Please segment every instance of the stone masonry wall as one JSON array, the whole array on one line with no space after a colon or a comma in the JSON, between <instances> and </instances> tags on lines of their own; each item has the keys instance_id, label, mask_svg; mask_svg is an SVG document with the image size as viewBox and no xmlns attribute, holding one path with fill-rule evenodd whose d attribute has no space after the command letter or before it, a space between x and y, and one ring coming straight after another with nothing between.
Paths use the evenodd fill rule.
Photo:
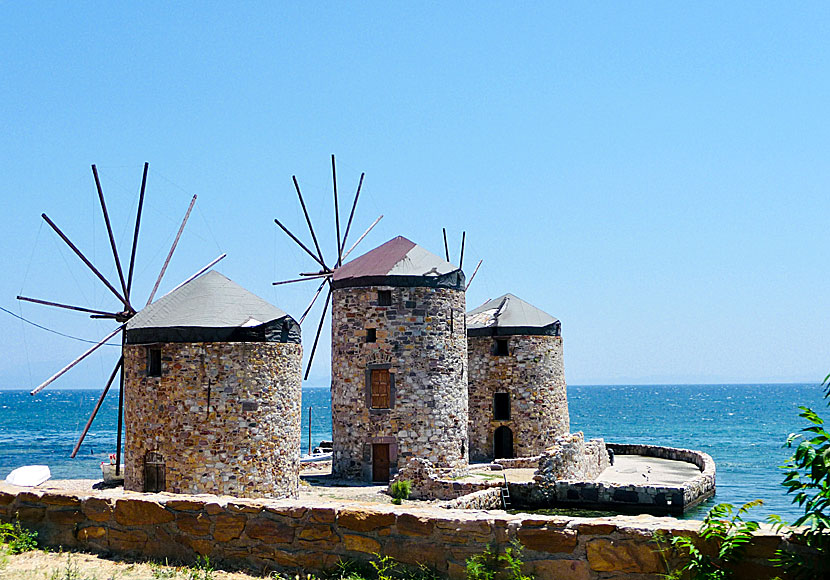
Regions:
<instances>
[{"instance_id":1,"label":"stone masonry wall","mask_svg":"<svg viewBox=\"0 0 830 580\"><path fill-rule=\"evenodd\" d=\"M158 345L162 350L162 377L147 377L147 346L128 344L125 348L125 489L139 491L144 489L144 459L147 452L161 453L165 463L166 491L181 493L211 493L251 497L272 497L297 496L299 482L301 379L301 345L290 343L169 343Z\"/></svg>"},{"instance_id":2,"label":"stone masonry wall","mask_svg":"<svg viewBox=\"0 0 830 580\"><path fill-rule=\"evenodd\" d=\"M700 469L700 473L689 480L675 485L641 485L588 481L544 479L528 483L509 483L510 494L514 505L527 509L558 507L568 507L664 514L681 515L690 508L715 495L716 474L714 461L709 455L698 451L648 445L609 444L606 448L614 450L615 455L636 454L692 463Z\"/></svg>"},{"instance_id":3,"label":"stone masonry wall","mask_svg":"<svg viewBox=\"0 0 830 580\"><path fill-rule=\"evenodd\" d=\"M555 438L569 432L569 418L563 361L562 336L508 336L508 356L493 355L493 337L468 337L469 377L469 419L470 457L472 461L488 461L494 458L494 431L501 426L507 426L512 430L514 457L535 456L554 443ZM501 421L494 420L493 400L496 392L510 393L510 419Z\"/></svg>"},{"instance_id":4,"label":"stone masonry wall","mask_svg":"<svg viewBox=\"0 0 830 580\"><path fill-rule=\"evenodd\" d=\"M467 429L468 408L465 315L465 295L463 291L441 288L380 286L376 287L334 289L332 305L332 395L333 473L338 477L368 479L372 476L372 443L390 443L392 474L408 457L423 457L439 467L456 467L466 465L468 456ZM366 371L372 365L386 365L394 379L391 409L369 409ZM392 306L378 306L378 290L391 290ZM376 328L376 342L367 342L367 328Z\"/></svg>"},{"instance_id":5,"label":"stone masonry wall","mask_svg":"<svg viewBox=\"0 0 830 580\"><path fill-rule=\"evenodd\" d=\"M25 490L0 482L0 521L11 521L17 516L24 527L37 531L40 545L57 549L81 550L149 559L193 562L197 556L209 556L211 564L228 567L246 567L264 575L271 570L318 573L333 568L339 559L369 560L375 554L388 555L407 565L423 564L455 580L465 578L465 559L483 552L490 543L501 550L513 539L524 544L525 572L542 579L573 580L659 580L667 570L659 554L654 533L680 534L696 538L700 522L642 516L632 517L584 518L520 514L512 515L502 511L458 511L436 507L344 505L336 502L312 506L293 500L247 500L224 497L129 493L113 497L112 492L66 493ZM764 525L747 547L746 558L735 572L735 580L767 580L781 573L767 561L785 540Z\"/></svg>"}]
</instances>

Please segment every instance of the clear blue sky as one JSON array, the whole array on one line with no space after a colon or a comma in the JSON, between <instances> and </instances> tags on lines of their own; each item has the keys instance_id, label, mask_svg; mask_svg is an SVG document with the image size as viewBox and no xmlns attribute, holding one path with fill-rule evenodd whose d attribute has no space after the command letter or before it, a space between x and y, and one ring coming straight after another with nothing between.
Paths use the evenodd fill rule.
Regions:
<instances>
[{"instance_id":1,"label":"clear blue sky","mask_svg":"<svg viewBox=\"0 0 830 580\"><path fill-rule=\"evenodd\" d=\"M449 230L456 259L462 230L467 230L466 271L485 259L467 297L468 308L510 291L562 320L568 383L815 381L830 371L830 299L823 283L830 247L829 13L826 4L693 3L505 4L142 3L132 6L97 3L1 3L0 174L2 181L0 306L62 332L94 340L107 334L107 323L44 307L17 304L17 293L107 309L116 303L42 222L40 212L47 212L115 280L89 164L98 164L122 255L127 255L143 161L151 162L136 291L146 297L192 193L200 198L162 289L167 290L222 252L230 254L217 270L298 317L316 286L272 287L270 283L314 266L272 223L277 216L308 240L290 177L296 173L330 254L334 248L329 154L336 153L345 215L361 170L367 173L354 231L361 231L382 212L386 216L360 248L364 252L399 234L441 254L441 226ZM85 345L38 330L0 311L0 388L31 388L85 349ZM99 386L115 362L117 348L110 348L57 383L55 387ZM328 380L328 326L311 376L318 385ZM308 352L318 313L303 330Z\"/></svg>"}]
</instances>

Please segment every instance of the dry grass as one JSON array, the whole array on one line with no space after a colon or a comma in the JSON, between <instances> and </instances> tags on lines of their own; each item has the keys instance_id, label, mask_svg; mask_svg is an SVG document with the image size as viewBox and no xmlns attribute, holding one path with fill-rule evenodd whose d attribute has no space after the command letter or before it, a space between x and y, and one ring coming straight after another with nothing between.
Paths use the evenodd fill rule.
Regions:
<instances>
[{"instance_id":1,"label":"dry grass","mask_svg":"<svg viewBox=\"0 0 830 580\"><path fill-rule=\"evenodd\" d=\"M212 571L208 572L195 566L187 567L175 566L144 562L134 562L104 558L93 554L74 552L49 552L36 550L17 555L0 555L0 579L29 580L252 580L261 580L263 576L256 576L241 572Z\"/></svg>"}]
</instances>

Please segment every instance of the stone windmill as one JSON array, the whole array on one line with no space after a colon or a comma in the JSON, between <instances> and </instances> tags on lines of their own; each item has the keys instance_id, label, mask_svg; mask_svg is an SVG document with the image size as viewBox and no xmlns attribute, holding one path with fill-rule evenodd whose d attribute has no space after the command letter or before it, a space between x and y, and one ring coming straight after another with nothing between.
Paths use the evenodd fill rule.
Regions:
<instances>
[{"instance_id":1,"label":"stone windmill","mask_svg":"<svg viewBox=\"0 0 830 580\"><path fill-rule=\"evenodd\" d=\"M97 168L92 164L92 171L118 277L118 288L105 277L100 271L53 221L43 212L43 219L116 298L120 304L118 310L106 311L24 296L17 296L18 300L87 313L93 318L116 322L118 326L85 352L31 391L32 396L37 394L120 333L121 334L122 354L115 366L93 411L70 456L75 457L116 376L120 376L120 385L116 461L116 475L120 475L124 396L124 361L123 350L127 323L143 308L152 303L167 269L198 196L193 196L151 292L144 306L138 307L137 297L132 293L134 270L149 164L145 162L143 172L130 254L129 266L125 277L110 220ZM197 277L226 256L222 254L181 284L183 284Z\"/></svg>"}]
</instances>

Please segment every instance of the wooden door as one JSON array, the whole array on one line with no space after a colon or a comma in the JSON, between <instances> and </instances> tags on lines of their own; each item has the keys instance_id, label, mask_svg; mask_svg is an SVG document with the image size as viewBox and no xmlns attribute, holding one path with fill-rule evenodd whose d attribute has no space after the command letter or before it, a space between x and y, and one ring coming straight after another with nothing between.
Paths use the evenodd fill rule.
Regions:
<instances>
[{"instance_id":1,"label":"wooden door","mask_svg":"<svg viewBox=\"0 0 830 580\"><path fill-rule=\"evenodd\" d=\"M144 469L144 487L143 491L152 493L165 491L166 483L166 466L162 455L155 452L147 452L145 456Z\"/></svg>"},{"instance_id":2,"label":"wooden door","mask_svg":"<svg viewBox=\"0 0 830 580\"><path fill-rule=\"evenodd\" d=\"M372 478L374 482L388 482L390 474L390 444L372 444L372 470L373 476Z\"/></svg>"},{"instance_id":3,"label":"wooden door","mask_svg":"<svg viewBox=\"0 0 830 580\"><path fill-rule=\"evenodd\" d=\"M371 408L378 409L386 409L391 408L391 390L390 371L387 369L371 369Z\"/></svg>"}]
</instances>

